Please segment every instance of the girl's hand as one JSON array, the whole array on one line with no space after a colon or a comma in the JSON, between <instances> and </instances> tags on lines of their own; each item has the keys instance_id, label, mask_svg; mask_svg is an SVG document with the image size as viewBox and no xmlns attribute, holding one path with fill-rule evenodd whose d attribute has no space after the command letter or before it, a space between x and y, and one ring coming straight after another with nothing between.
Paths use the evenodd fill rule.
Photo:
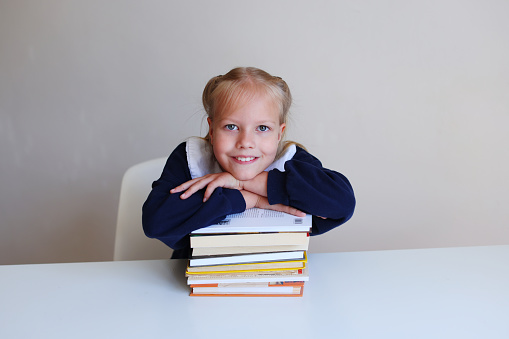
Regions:
<instances>
[{"instance_id":1,"label":"girl's hand","mask_svg":"<svg viewBox=\"0 0 509 339\"><path fill-rule=\"evenodd\" d=\"M220 187L241 190L242 188L242 182L234 178L230 173L226 172L221 172L223 173L209 174L202 177L193 179L182 184L170 190L170 193L174 193L185 192L179 197L182 199L186 199L196 192L201 189L206 188L203 201L207 201L210 197L215 189L215 188Z\"/></svg>"},{"instance_id":2,"label":"girl's hand","mask_svg":"<svg viewBox=\"0 0 509 339\"><path fill-rule=\"evenodd\" d=\"M245 190L240 190L246 202L246 209L257 207L258 208L271 210L283 212L300 217L303 217L307 214L295 208L281 204L270 205L267 198Z\"/></svg>"}]
</instances>

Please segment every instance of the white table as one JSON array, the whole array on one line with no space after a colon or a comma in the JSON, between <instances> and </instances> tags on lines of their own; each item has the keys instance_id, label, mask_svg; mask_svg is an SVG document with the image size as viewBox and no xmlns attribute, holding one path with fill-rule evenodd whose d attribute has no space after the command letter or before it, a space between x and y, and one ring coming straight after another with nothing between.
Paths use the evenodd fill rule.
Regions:
<instances>
[{"instance_id":1,"label":"white table","mask_svg":"<svg viewBox=\"0 0 509 339\"><path fill-rule=\"evenodd\" d=\"M449 339L482 338L509 338L509 246L316 254L309 254L310 281L306 283L303 298L238 298L190 297L184 276L185 260L174 260L0 266L0 338L258 338L445 338Z\"/></svg>"}]
</instances>

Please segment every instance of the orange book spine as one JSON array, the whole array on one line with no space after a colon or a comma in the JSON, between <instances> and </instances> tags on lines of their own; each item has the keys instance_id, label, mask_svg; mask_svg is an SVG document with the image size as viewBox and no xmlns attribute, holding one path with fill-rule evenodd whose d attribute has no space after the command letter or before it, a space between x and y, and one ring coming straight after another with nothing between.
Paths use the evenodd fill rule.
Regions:
<instances>
[{"instance_id":1,"label":"orange book spine","mask_svg":"<svg viewBox=\"0 0 509 339\"><path fill-rule=\"evenodd\" d=\"M196 294L190 293L190 296L205 297L302 297L303 295L303 291L304 287L301 287L300 293L298 294Z\"/></svg>"},{"instance_id":2,"label":"orange book spine","mask_svg":"<svg viewBox=\"0 0 509 339\"><path fill-rule=\"evenodd\" d=\"M269 287L286 286L304 286L304 282L300 281L291 281L287 282L283 282L271 283L267 283L268 288ZM189 285L190 288L199 287L219 287L219 284L217 283L213 284L193 284Z\"/></svg>"}]
</instances>

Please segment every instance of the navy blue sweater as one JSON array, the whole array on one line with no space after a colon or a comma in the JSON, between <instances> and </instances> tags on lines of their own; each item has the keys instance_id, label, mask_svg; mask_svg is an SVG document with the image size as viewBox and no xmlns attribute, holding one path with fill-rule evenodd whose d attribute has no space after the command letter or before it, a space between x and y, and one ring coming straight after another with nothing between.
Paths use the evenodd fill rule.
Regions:
<instances>
[{"instance_id":1,"label":"navy blue sweater","mask_svg":"<svg viewBox=\"0 0 509 339\"><path fill-rule=\"evenodd\" d=\"M221 221L229 214L243 212L247 206L239 190L223 188L216 188L207 202L203 203L204 188L185 200L180 199L180 193L170 194L172 188L192 179L188 166L185 145L185 141L175 149L168 159L161 176L152 186L152 190L143 206L143 228L146 235L151 238L157 238L175 250L173 258L186 258L189 252L189 234L193 231ZM285 171L271 170L268 175L267 188L269 204L282 204L294 207L313 216L313 223L311 235L318 235L326 232L350 219L354 211L355 201L353 190L348 180L340 173L324 168L319 160L298 146L297 151L293 158L285 163Z\"/></svg>"}]
</instances>

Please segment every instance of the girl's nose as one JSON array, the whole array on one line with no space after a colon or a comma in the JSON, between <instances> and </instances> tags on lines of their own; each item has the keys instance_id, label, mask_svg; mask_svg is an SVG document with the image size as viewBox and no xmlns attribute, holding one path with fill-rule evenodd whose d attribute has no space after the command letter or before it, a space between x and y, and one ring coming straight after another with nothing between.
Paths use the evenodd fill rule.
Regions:
<instances>
[{"instance_id":1,"label":"girl's nose","mask_svg":"<svg viewBox=\"0 0 509 339\"><path fill-rule=\"evenodd\" d=\"M240 148L253 148L255 143L254 142L254 134L247 131L243 131L239 133L239 136L237 140L237 147Z\"/></svg>"}]
</instances>

